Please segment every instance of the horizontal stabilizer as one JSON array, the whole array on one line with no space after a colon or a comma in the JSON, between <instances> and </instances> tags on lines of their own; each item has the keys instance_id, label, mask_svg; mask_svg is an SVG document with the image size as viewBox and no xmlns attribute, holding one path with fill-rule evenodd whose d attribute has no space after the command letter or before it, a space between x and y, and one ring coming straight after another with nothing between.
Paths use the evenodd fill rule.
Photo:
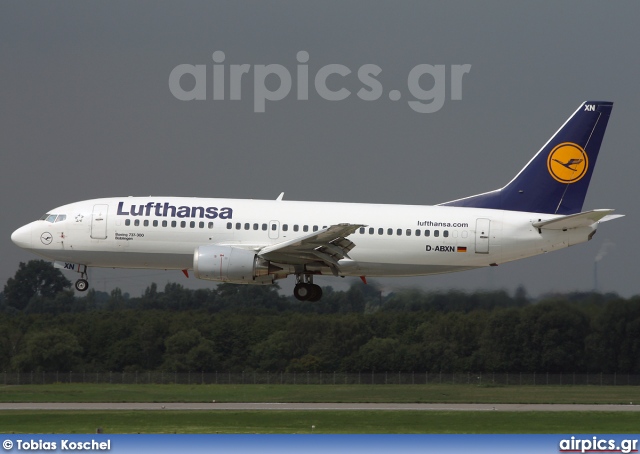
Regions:
<instances>
[{"instance_id":1,"label":"horizontal stabilizer","mask_svg":"<svg viewBox=\"0 0 640 454\"><path fill-rule=\"evenodd\" d=\"M608 215L602 218L599 222L605 222L620 218L625 216L626 215L619 214L617 215Z\"/></svg>"},{"instance_id":2,"label":"horizontal stabilizer","mask_svg":"<svg viewBox=\"0 0 640 454\"><path fill-rule=\"evenodd\" d=\"M613 219L624 216L622 215L610 215L615 210L609 209L599 209L560 217L549 220L544 220L531 224L535 227L540 229L561 230L565 230L589 226L600 221L604 222Z\"/></svg>"}]
</instances>

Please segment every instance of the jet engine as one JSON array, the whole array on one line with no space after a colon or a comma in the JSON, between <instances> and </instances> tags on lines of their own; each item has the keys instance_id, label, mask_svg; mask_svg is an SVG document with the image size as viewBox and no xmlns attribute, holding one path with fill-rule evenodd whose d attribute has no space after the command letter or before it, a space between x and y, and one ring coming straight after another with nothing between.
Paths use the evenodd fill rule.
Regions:
<instances>
[{"instance_id":1,"label":"jet engine","mask_svg":"<svg viewBox=\"0 0 640 454\"><path fill-rule=\"evenodd\" d=\"M272 284L275 278L275 274L283 269L259 257L252 251L231 246L217 245L207 245L196 248L194 255L194 274L198 279L247 284Z\"/></svg>"}]
</instances>

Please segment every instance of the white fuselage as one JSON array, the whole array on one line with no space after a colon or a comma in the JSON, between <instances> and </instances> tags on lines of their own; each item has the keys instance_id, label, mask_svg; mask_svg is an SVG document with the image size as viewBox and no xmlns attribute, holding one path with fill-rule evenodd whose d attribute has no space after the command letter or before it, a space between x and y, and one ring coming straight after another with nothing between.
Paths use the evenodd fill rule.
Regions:
<instances>
[{"instance_id":1,"label":"white fuselage","mask_svg":"<svg viewBox=\"0 0 640 454\"><path fill-rule=\"evenodd\" d=\"M349 253L350 260L340 261L340 275L363 276L412 276L451 272L494 265L551 251L587 241L593 234L597 225L566 230L538 230L531 223L559 217L555 215L474 208L344 203L165 197L122 197L90 200L65 205L50 211L49 218L32 222L15 231L11 239L18 245L51 260L85 265L91 267L141 268L189 270L193 268L194 252L200 245L221 244L258 251L262 248L305 235L328 226L344 223L365 225L347 238L356 245ZM328 267L317 265L316 273L332 274Z\"/></svg>"}]
</instances>

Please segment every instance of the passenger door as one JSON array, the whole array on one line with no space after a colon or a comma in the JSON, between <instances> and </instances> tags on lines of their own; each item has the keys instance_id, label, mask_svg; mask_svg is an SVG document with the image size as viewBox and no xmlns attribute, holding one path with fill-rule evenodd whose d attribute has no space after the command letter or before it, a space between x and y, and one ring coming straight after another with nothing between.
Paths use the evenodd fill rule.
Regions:
<instances>
[{"instance_id":1,"label":"passenger door","mask_svg":"<svg viewBox=\"0 0 640 454\"><path fill-rule=\"evenodd\" d=\"M91 224L91 239L107 239L107 224L108 204L96 204L93 208Z\"/></svg>"},{"instance_id":2,"label":"passenger door","mask_svg":"<svg viewBox=\"0 0 640 454\"><path fill-rule=\"evenodd\" d=\"M490 219L482 218L478 218L476 222L476 240L475 238L476 246L476 253L481 253L485 254L489 253L490 227Z\"/></svg>"}]
</instances>

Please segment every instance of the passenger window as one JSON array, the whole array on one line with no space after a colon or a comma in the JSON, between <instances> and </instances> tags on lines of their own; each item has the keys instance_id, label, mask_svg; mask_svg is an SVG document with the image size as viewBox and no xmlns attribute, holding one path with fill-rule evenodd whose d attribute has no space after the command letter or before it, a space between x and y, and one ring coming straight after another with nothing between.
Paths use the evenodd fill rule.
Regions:
<instances>
[{"instance_id":1,"label":"passenger window","mask_svg":"<svg viewBox=\"0 0 640 454\"><path fill-rule=\"evenodd\" d=\"M208 228L211 229L213 229L214 225L214 223L213 222L209 222L208 224Z\"/></svg>"},{"instance_id":2,"label":"passenger window","mask_svg":"<svg viewBox=\"0 0 640 454\"><path fill-rule=\"evenodd\" d=\"M378 234L381 235L383 235L384 231L383 228L379 228L378 230Z\"/></svg>"},{"instance_id":3,"label":"passenger window","mask_svg":"<svg viewBox=\"0 0 640 454\"><path fill-rule=\"evenodd\" d=\"M259 227L258 223L254 223L253 226L253 230L257 231L258 229L259 231Z\"/></svg>"},{"instance_id":4,"label":"passenger window","mask_svg":"<svg viewBox=\"0 0 640 454\"><path fill-rule=\"evenodd\" d=\"M227 224L227 229L232 229L232 224L233 223L229 222Z\"/></svg>"},{"instance_id":5,"label":"passenger window","mask_svg":"<svg viewBox=\"0 0 640 454\"><path fill-rule=\"evenodd\" d=\"M429 237L430 235L430 230L425 230L425 237Z\"/></svg>"},{"instance_id":6,"label":"passenger window","mask_svg":"<svg viewBox=\"0 0 640 454\"><path fill-rule=\"evenodd\" d=\"M134 222L135 227L136 226L139 226L140 224L140 220L136 219Z\"/></svg>"},{"instance_id":7,"label":"passenger window","mask_svg":"<svg viewBox=\"0 0 640 454\"><path fill-rule=\"evenodd\" d=\"M267 224L265 223L262 224L262 229L263 231L267 231Z\"/></svg>"},{"instance_id":8,"label":"passenger window","mask_svg":"<svg viewBox=\"0 0 640 454\"><path fill-rule=\"evenodd\" d=\"M372 235L373 235L375 230L373 229L375 228L370 227L369 230L369 234Z\"/></svg>"},{"instance_id":9,"label":"passenger window","mask_svg":"<svg viewBox=\"0 0 640 454\"><path fill-rule=\"evenodd\" d=\"M303 231L306 232L308 232L308 225L304 225L303 227Z\"/></svg>"},{"instance_id":10,"label":"passenger window","mask_svg":"<svg viewBox=\"0 0 640 454\"><path fill-rule=\"evenodd\" d=\"M288 230L288 224L283 224L282 227L283 232L289 231Z\"/></svg>"},{"instance_id":11,"label":"passenger window","mask_svg":"<svg viewBox=\"0 0 640 454\"><path fill-rule=\"evenodd\" d=\"M168 222L165 220L163 220L162 223L162 227L166 227L168 226Z\"/></svg>"},{"instance_id":12,"label":"passenger window","mask_svg":"<svg viewBox=\"0 0 640 454\"><path fill-rule=\"evenodd\" d=\"M434 233L434 237L439 237L439 230L435 230Z\"/></svg>"},{"instance_id":13,"label":"passenger window","mask_svg":"<svg viewBox=\"0 0 640 454\"><path fill-rule=\"evenodd\" d=\"M298 225L294 225L293 228L294 231L297 232L299 231L299 227Z\"/></svg>"},{"instance_id":14,"label":"passenger window","mask_svg":"<svg viewBox=\"0 0 640 454\"><path fill-rule=\"evenodd\" d=\"M154 220L153 222L153 226L156 227L158 227L158 220Z\"/></svg>"},{"instance_id":15,"label":"passenger window","mask_svg":"<svg viewBox=\"0 0 640 454\"><path fill-rule=\"evenodd\" d=\"M236 223L235 228L237 229L235 230L240 230L242 226L241 227L241 223Z\"/></svg>"},{"instance_id":16,"label":"passenger window","mask_svg":"<svg viewBox=\"0 0 640 454\"><path fill-rule=\"evenodd\" d=\"M126 219L125 222L125 226L130 226L131 221L129 220L131 219Z\"/></svg>"},{"instance_id":17,"label":"passenger window","mask_svg":"<svg viewBox=\"0 0 640 454\"><path fill-rule=\"evenodd\" d=\"M409 236L411 236L412 232L411 229L407 229L406 231L406 235Z\"/></svg>"},{"instance_id":18,"label":"passenger window","mask_svg":"<svg viewBox=\"0 0 640 454\"><path fill-rule=\"evenodd\" d=\"M400 236L402 235L402 229L397 229L397 235Z\"/></svg>"},{"instance_id":19,"label":"passenger window","mask_svg":"<svg viewBox=\"0 0 640 454\"><path fill-rule=\"evenodd\" d=\"M177 225L177 220L176 222L175 220L171 222L171 227L175 228Z\"/></svg>"},{"instance_id":20,"label":"passenger window","mask_svg":"<svg viewBox=\"0 0 640 454\"><path fill-rule=\"evenodd\" d=\"M271 230L274 231L278 230L277 229L277 224L275 223L274 222L271 226Z\"/></svg>"},{"instance_id":21,"label":"passenger window","mask_svg":"<svg viewBox=\"0 0 640 454\"><path fill-rule=\"evenodd\" d=\"M149 220L144 220L143 225L146 227L150 226L149 225Z\"/></svg>"},{"instance_id":22,"label":"passenger window","mask_svg":"<svg viewBox=\"0 0 640 454\"><path fill-rule=\"evenodd\" d=\"M180 226L181 228L185 228L186 226L186 221L181 221Z\"/></svg>"},{"instance_id":23,"label":"passenger window","mask_svg":"<svg viewBox=\"0 0 640 454\"><path fill-rule=\"evenodd\" d=\"M387 233L389 235L393 235L393 230L392 228L388 228Z\"/></svg>"},{"instance_id":24,"label":"passenger window","mask_svg":"<svg viewBox=\"0 0 640 454\"><path fill-rule=\"evenodd\" d=\"M195 221L190 221L190 228L195 228L195 223L196 225Z\"/></svg>"},{"instance_id":25,"label":"passenger window","mask_svg":"<svg viewBox=\"0 0 640 454\"><path fill-rule=\"evenodd\" d=\"M200 221L199 224L199 228L203 229L205 227L205 223L202 221Z\"/></svg>"},{"instance_id":26,"label":"passenger window","mask_svg":"<svg viewBox=\"0 0 640 454\"><path fill-rule=\"evenodd\" d=\"M448 237L449 235L449 231L443 231L443 235L444 237Z\"/></svg>"},{"instance_id":27,"label":"passenger window","mask_svg":"<svg viewBox=\"0 0 640 454\"><path fill-rule=\"evenodd\" d=\"M313 232L319 231L317 230L319 229L317 225L314 225L313 228ZM361 233L364 233L364 229L363 228Z\"/></svg>"},{"instance_id":28,"label":"passenger window","mask_svg":"<svg viewBox=\"0 0 640 454\"><path fill-rule=\"evenodd\" d=\"M417 229L415 231L415 235L418 236L422 235L421 234L421 230Z\"/></svg>"},{"instance_id":29,"label":"passenger window","mask_svg":"<svg viewBox=\"0 0 640 454\"><path fill-rule=\"evenodd\" d=\"M250 223L245 223L244 226L244 230L250 230Z\"/></svg>"}]
</instances>

